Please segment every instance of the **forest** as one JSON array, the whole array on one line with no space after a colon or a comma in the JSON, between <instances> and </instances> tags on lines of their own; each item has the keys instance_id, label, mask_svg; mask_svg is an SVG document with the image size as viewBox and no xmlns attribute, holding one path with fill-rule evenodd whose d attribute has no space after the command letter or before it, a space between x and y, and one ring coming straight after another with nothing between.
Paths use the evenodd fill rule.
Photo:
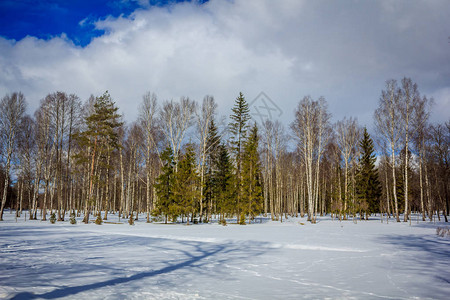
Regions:
<instances>
[{"instance_id":1,"label":"forest","mask_svg":"<svg viewBox=\"0 0 450 300\"><path fill-rule=\"evenodd\" d=\"M139 105L139 118L127 125L109 92L82 101L78 96L59 91L46 95L33 115L26 114L26 98L21 92L5 95L0 102L1 160L0 171L1 221L7 207L19 218L60 221L81 216L86 224L91 217L98 225L108 218L108 214L117 214L131 224L144 212L148 222L181 222L192 223L216 221L224 226L228 222L243 224L257 222L257 216L262 214L278 221L294 216L305 216L314 224L317 217L328 214L339 220L369 220L373 214L382 215L381 219L409 222L413 213L418 213L423 221L441 217L448 221L449 209L449 162L450 120L444 124L431 124L429 120L433 99L420 94L417 84L409 78L388 80L380 95L377 108L373 113L375 131L371 136L353 115L333 123L325 98L314 99L305 95L298 103L288 128L278 121L267 120L261 125L252 120L248 103L242 93L238 95L228 119L219 117L217 104L212 96L205 96L201 103L182 96L179 100L160 101L154 93L145 93Z\"/></svg>"}]
</instances>

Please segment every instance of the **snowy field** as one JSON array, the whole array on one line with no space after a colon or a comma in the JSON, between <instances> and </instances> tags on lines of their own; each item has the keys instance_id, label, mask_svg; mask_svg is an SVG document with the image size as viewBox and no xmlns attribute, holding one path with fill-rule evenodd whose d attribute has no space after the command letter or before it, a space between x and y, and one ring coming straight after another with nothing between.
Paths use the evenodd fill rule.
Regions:
<instances>
[{"instance_id":1,"label":"snowy field","mask_svg":"<svg viewBox=\"0 0 450 300\"><path fill-rule=\"evenodd\" d=\"M436 226L450 227L444 223L417 222L403 223L372 221L367 222L333 221L327 217L321 218L317 224L308 224L305 219L290 219L282 223L262 219L262 224L221 226L216 224L186 225L146 224L144 214L134 226L129 226L124 219L122 224L82 224L72 225L67 221L54 224L49 222L16 220L7 210L4 215L5 221L0 223L0 299L267 299L418 299L450 299L450 238L436 236ZM117 217L110 215L109 222L118 222Z\"/></svg>"}]
</instances>

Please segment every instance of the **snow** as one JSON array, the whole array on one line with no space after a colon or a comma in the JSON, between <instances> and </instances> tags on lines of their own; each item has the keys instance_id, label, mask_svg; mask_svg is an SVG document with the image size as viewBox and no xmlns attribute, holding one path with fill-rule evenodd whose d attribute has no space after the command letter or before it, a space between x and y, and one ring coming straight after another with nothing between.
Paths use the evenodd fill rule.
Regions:
<instances>
[{"instance_id":1,"label":"snow","mask_svg":"<svg viewBox=\"0 0 450 300\"><path fill-rule=\"evenodd\" d=\"M121 220L122 224L83 224L79 218L77 225L71 225L68 221L55 223L24 220L23 216L16 221L13 214L7 211L0 226L0 299L7 299L204 299L419 299L448 299L450 292L450 238L436 236L436 227L449 227L444 223L422 222L396 223L392 220L388 223L377 220L352 222L333 220L323 216L316 225L299 218L291 218L282 223L264 219L259 223L243 226L236 225L200 224L196 225L145 223L145 215L133 226L129 226L126 220ZM118 222L117 216L109 215L109 222Z\"/></svg>"}]
</instances>

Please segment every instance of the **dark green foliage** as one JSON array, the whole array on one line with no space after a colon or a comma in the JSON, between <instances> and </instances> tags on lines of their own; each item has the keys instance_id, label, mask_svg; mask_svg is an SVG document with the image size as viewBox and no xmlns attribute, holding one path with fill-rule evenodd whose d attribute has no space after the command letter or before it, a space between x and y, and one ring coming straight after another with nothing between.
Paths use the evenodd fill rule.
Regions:
<instances>
[{"instance_id":1,"label":"dark green foliage","mask_svg":"<svg viewBox=\"0 0 450 300\"><path fill-rule=\"evenodd\" d=\"M173 154L171 148L167 147L161 154L161 159L165 165L162 166L160 176L156 180L155 187L158 198L158 201L156 205L156 209L159 214L163 214L165 217L165 221L167 224L167 219L170 215L173 218L178 215L174 207L174 200L175 178L175 164L173 158Z\"/></svg>"},{"instance_id":2,"label":"dark green foliage","mask_svg":"<svg viewBox=\"0 0 450 300\"><path fill-rule=\"evenodd\" d=\"M245 218L245 213L243 212L241 212L239 220L239 225L246 225Z\"/></svg>"},{"instance_id":3,"label":"dark green foliage","mask_svg":"<svg viewBox=\"0 0 450 300\"><path fill-rule=\"evenodd\" d=\"M221 220L225 220L224 218L225 214L231 214L235 212L236 206L235 179L233 171L233 167L226 147L222 143L218 148L218 155L214 165L215 166L211 181L212 191L216 200L216 208L221 217Z\"/></svg>"},{"instance_id":4,"label":"dark green foliage","mask_svg":"<svg viewBox=\"0 0 450 300\"><path fill-rule=\"evenodd\" d=\"M77 224L76 217L74 213L71 213L70 216L70 224L74 225Z\"/></svg>"},{"instance_id":5,"label":"dark green foliage","mask_svg":"<svg viewBox=\"0 0 450 300\"><path fill-rule=\"evenodd\" d=\"M379 211L379 198L381 195L381 186L378 177L378 171L375 165L376 159L373 142L365 127L364 129L364 135L359 145L361 153L358 163L358 172L356 178L356 193L361 210L369 214Z\"/></svg>"},{"instance_id":6,"label":"dark green foliage","mask_svg":"<svg viewBox=\"0 0 450 300\"><path fill-rule=\"evenodd\" d=\"M243 145L245 141L247 133L248 127L248 122L251 117L249 113L249 109L248 104L245 99L242 93L240 93L238 98L236 98L235 104L232 110L233 113L230 117L232 121L230 122L229 126L231 135L230 137L230 141L232 148L232 153L234 154L236 169L235 168L236 176L236 197L237 201L238 217L240 216L240 212L241 206L240 202L242 197L242 186L241 182L242 178L241 172L242 168L242 159Z\"/></svg>"},{"instance_id":7,"label":"dark green foliage","mask_svg":"<svg viewBox=\"0 0 450 300\"><path fill-rule=\"evenodd\" d=\"M242 93L240 93L238 98L236 98L234 107L232 109L233 114L230 117L232 120L229 125L230 129L230 133L232 134L231 141L232 146L233 144L233 149L238 159L241 153L242 143L245 139L248 128L248 122L251 117L249 113L249 109L248 104L245 99Z\"/></svg>"},{"instance_id":8,"label":"dark green foliage","mask_svg":"<svg viewBox=\"0 0 450 300\"><path fill-rule=\"evenodd\" d=\"M95 221L95 224L100 225L102 225L103 222L100 212L97 214L97 217Z\"/></svg>"},{"instance_id":9,"label":"dark green foliage","mask_svg":"<svg viewBox=\"0 0 450 300\"><path fill-rule=\"evenodd\" d=\"M210 209L214 200L213 196L214 192L213 172L215 171L218 157L218 151L220 144L220 136L218 135L214 120L212 120L208 129L208 133L206 149L206 164L205 168L204 189L204 198L206 203Z\"/></svg>"},{"instance_id":10,"label":"dark green foliage","mask_svg":"<svg viewBox=\"0 0 450 300\"><path fill-rule=\"evenodd\" d=\"M102 185L102 181L95 177L95 174L101 174L101 172L93 172L96 164L99 168L108 169L112 168L112 162L107 163L106 157L112 150L120 148L118 129L123 124L120 120L121 116L117 113L118 109L107 91L101 96L96 98L93 112L85 118L86 125L86 129L74 135L74 139L78 144L81 149L86 149L83 151L79 151L75 156L77 164L88 164L88 169L90 173L89 194L86 199L85 208L88 210L94 199L92 192L94 183ZM88 223L89 211L86 211L83 222Z\"/></svg>"},{"instance_id":11,"label":"dark green foliage","mask_svg":"<svg viewBox=\"0 0 450 300\"><path fill-rule=\"evenodd\" d=\"M174 200L174 204L176 207L177 214L188 216L188 224L190 214L193 214L195 210L195 204L199 198L200 194L198 187L200 180L196 167L195 154L193 146L189 144L186 149L184 154L178 164L178 169L175 175Z\"/></svg>"},{"instance_id":12,"label":"dark green foliage","mask_svg":"<svg viewBox=\"0 0 450 300\"><path fill-rule=\"evenodd\" d=\"M50 217L50 219L49 219L52 224L55 224L56 220L56 214L54 213L52 213Z\"/></svg>"},{"instance_id":13,"label":"dark green foliage","mask_svg":"<svg viewBox=\"0 0 450 300\"><path fill-rule=\"evenodd\" d=\"M242 205L241 211L248 215L252 219L262 211L262 203L263 199L262 195L261 178L260 163L258 149L259 139L257 126L255 123L251 130L249 136L244 146L242 173L242 190L243 192L241 205Z\"/></svg>"},{"instance_id":14,"label":"dark green foliage","mask_svg":"<svg viewBox=\"0 0 450 300\"><path fill-rule=\"evenodd\" d=\"M87 152L81 152L76 156L77 162L86 162L95 154L95 158L106 152L109 148L116 149L120 148L117 128L123 124L120 120L121 116L117 113L118 109L107 91L101 96L96 98L94 105L94 110L90 115L85 118L87 129L74 135L75 139L79 145L87 149L94 149L89 157Z\"/></svg>"}]
</instances>

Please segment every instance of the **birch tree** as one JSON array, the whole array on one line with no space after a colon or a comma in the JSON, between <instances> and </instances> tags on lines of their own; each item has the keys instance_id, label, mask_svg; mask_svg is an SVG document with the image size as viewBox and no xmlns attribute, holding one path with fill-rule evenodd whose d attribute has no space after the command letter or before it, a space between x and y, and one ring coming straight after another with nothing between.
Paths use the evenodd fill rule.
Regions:
<instances>
[{"instance_id":1,"label":"birch tree","mask_svg":"<svg viewBox=\"0 0 450 300\"><path fill-rule=\"evenodd\" d=\"M208 147L214 147L219 145L211 145L208 141L209 134L209 130L214 119L216 113L217 105L214 100L213 96L205 96L202 104L200 112L196 111L197 131L200 143L199 145L200 149L200 156L198 162L198 168L200 172L200 189L199 204L200 220L202 220L203 214L204 191L205 183L205 174L206 162L207 154L209 150Z\"/></svg>"},{"instance_id":2,"label":"birch tree","mask_svg":"<svg viewBox=\"0 0 450 300\"><path fill-rule=\"evenodd\" d=\"M182 97L178 103L172 100L164 102L162 109L161 108L159 119L162 132L164 135L168 144L172 151L175 165L175 170L176 172L179 158L179 153L187 130L192 124L192 118L196 108L195 102L186 97Z\"/></svg>"},{"instance_id":3,"label":"birch tree","mask_svg":"<svg viewBox=\"0 0 450 300\"><path fill-rule=\"evenodd\" d=\"M400 222L398 207L398 201L396 183L396 176L395 172L396 168L396 153L398 150L398 143L401 136L401 116L399 110L400 92L398 88L396 80L388 80L386 83L386 89L382 91L378 107L375 112L374 117L377 130L379 134L386 142L390 147L389 149L391 157L392 178L393 180L392 188L394 201L394 208L397 222Z\"/></svg>"},{"instance_id":4,"label":"birch tree","mask_svg":"<svg viewBox=\"0 0 450 300\"><path fill-rule=\"evenodd\" d=\"M5 157L2 160L4 161L5 177L0 212L0 221L3 221L3 214L7 198L7 191L10 183L9 180L10 170L13 156L13 152L17 141L16 136L22 118L25 112L26 104L24 95L20 92L16 93L3 97L0 103L0 136L2 151Z\"/></svg>"},{"instance_id":5,"label":"birch tree","mask_svg":"<svg viewBox=\"0 0 450 300\"><path fill-rule=\"evenodd\" d=\"M308 221L315 223L318 196L319 182L320 160L329 137L329 120L330 116L327 110L327 105L325 100L322 96L318 101L314 101L310 96L305 96L299 103L295 113L295 119L291 126L294 133L298 140L299 148L301 154L305 165L306 184L307 188L308 206Z\"/></svg>"},{"instance_id":6,"label":"birch tree","mask_svg":"<svg viewBox=\"0 0 450 300\"><path fill-rule=\"evenodd\" d=\"M360 134L360 129L358 123L356 119L350 117L349 119L345 118L341 121L338 121L336 125L336 131L337 143L343 159L344 163L344 211L346 214L349 202L349 197L348 188L349 182L348 180L349 170L354 159L356 154L356 149L358 145Z\"/></svg>"},{"instance_id":7,"label":"birch tree","mask_svg":"<svg viewBox=\"0 0 450 300\"><path fill-rule=\"evenodd\" d=\"M422 220L425 221L426 217L425 201L424 200L425 196L424 187L424 177L423 173L426 148L425 143L427 135L426 128L428 127L429 111L430 107L433 103L433 99L429 99L425 96L416 102L416 107L412 122L413 130L413 139L416 151L418 154L419 175L420 197L420 204L422 215Z\"/></svg>"},{"instance_id":8,"label":"birch tree","mask_svg":"<svg viewBox=\"0 0 450 300\"><path fill-rule=\"evenodd\" d=\"M164 165L163 164L158 146L158 141L160 140L157 122L158 105L157 104L157 96L153 93L146 93L143 97L143 101L140 107L140 113L139 117L145 140L145 153L146 175L146 198L147 218L147 222L150 222L150 212L154 206L152 199L154 199L152 195L154 183L154 174L152 174L153 167L151 165L153 153L157 153L157 158L160 166Z\"/></svg>"}]
</instances>

